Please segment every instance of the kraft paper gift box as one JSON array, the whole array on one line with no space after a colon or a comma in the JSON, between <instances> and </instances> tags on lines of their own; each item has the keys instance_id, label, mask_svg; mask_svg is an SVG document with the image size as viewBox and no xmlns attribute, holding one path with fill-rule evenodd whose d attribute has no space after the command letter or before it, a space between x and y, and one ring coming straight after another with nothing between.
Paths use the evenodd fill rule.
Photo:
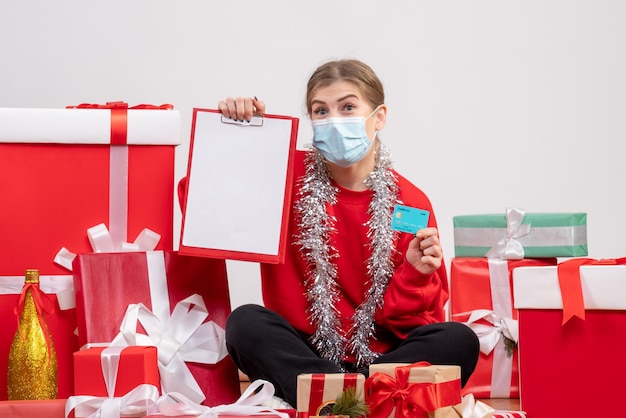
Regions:
<instances>
[{"instance_id":1,"label":"kraft paper gift box","mask_svg":"<svg viewBox=\"0 0 626 418\"><path fill-rule=\"evenodd\" d=\"M54 262L56 255L63 247L72 253L92 252L92 248L86 233L87 229L104 223L110 231L114 250L126 242L132 242L146 228L161 235L157 249L173 249L174 174L175 148L180 142L180 113L169 106L158 108L146 105L128 109L126 104L115 103L96 108L66 109L0 108L0 177L2 181L0 229L3 238L0 242L0 251L3 255L0 275L21 275L26 268L38 268L41 274L67 274L67 270Z\"/></svg>"},{"instance_id":2,"label":"kraft paper gift box","mask_svg":"<svg viewBox=\"0 0 626 418\"><path fill-rule=\"evenodd\" d=\"M461 394L460 367L449 365L434 365L424 362L410 364L389 363L385 364L371 364L369 368L369 375L365 383L365 399L369 407L368 418L390 418L394 417L431 418L455 418L462 417L462 399Z\"/></svg>"},{"instance_id":3,"label":"kraft paper gift box","mask_svg":"<svg viewBox=\"0 0 626 418\"><path fill-rule=\"evenodd\" d=\"M54 312L44 315L49 327L57 356L58 372L58 398L66 398L72 393L73 385L73 364L72 355L74 351L78 350L78 339L75 334L76 324L76 309L61 309L61 305L66 306L68 294L73 299L74 286L71 275L53 276L41 275L40 280L40 287L54 306ZM24 275L16 276L0 276L0 318L2 322L0 329L0 400L8 399L7 384L8 362L10 348L17 329L18 318L14 311L15 306L24 284Z\"/></svg>"},{"instance_id":4,"label":"kraft paper gift box","mask_svg":"<svg viewBox=\"0 0 626 418\"><path fill-rule=\"evenodd\" d=\"M94 347L74 352L74 395L88 395L102 397L120 397L142 384L150 384L160 388L157 353L156 347L150 346L129 346L112 348L102 347Z\"/></svg>"},{"instance_id":5,"label":"kraft paper gift box","mask_svg":"<svg viewBox=\"0 0 626 418\"><path fill-rule=\"evenodd\" d=\"M322 409L330 403L335 403L336 397L349 388L355 388L356 395L363 400L364 398L364 389L365 375L357 373L332 373L330 374L300 374L297 378L297 406L298 418L306 418L321 415Z\"/></svg>"},{"instance_id":6,"label":"kraft paper gift box","mask_svg":"<svg viewBox=\"0 0 626 418\"><path fill-rule=\"evenodd\" d=\"M465 215L453 217L455 257L486 257L510 259L566 257L579 257L588 255L587 242L586 213L527 213L518 209L507 209L506 213L498 214Z\"/></svg>"},{"instance_id":7,"label":"kraft paper gift box","mask_svg":"<svg viewBox=\"0 0 626 418\"><path fill-rule=\"evenodd\" d=\"M226 319L231 310L225 260L185 256L173 251L145 252L79 254L73 262L77 317L80 345L108 343L127 345L154 345L158 348L162 390L180 392L197 402L212 406L234 402L240 395L238 370L231 358L227 355L223 336Z\"/></svg>"},{"instance_id":8,"label":"kraft paper gift box","mask_svg":"<svg viewBox=\"0 0 626 418\"><path fill-rule=\"evenodd\" d=\"M513 307L512 274L514 269L523 266L545 266L557 264L557 259L537 259L507 260L463 257L451 259L450 280L450 316L453 321L463 322L473 329L479 338L481 350L476 368L462 391L463 396L471 393L478 398L519 398L518 356L517 343L518 338L517 325L517 312Z\"/></svg>"},{"instance_id":9,"label":"kraft paper gift box","mask_svg":"<svg viewBox=\"0 0 626 418\"><path fill-rule=\"evenodd\" d=\"M626 344L626 266L608 263L622 263L626 260L605 260L596 265L579 264L598 262L586 259L571 259L551 267L527 267L515 269L513 274L515 306L519 311L520 398L520 407L532 418L553 417L620 416L619 408L624 398L623 378L626 374L626 363L623 358L623 348Z\"/></svg>"}]
</instances>

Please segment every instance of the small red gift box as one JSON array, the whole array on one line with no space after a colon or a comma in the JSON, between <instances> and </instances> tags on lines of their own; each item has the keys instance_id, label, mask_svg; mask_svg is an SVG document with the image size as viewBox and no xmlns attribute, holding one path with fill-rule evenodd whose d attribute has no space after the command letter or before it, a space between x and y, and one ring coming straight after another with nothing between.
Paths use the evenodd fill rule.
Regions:
<instances>
[{"instance_id":1,"label":"small red gift box","mask_svg":"<svg viewBox=\"0 0 626 418\"><path fill-rule=\"evenodd\" d=\"M601 265L578 265L582 259L571 259L551 267L528 267L516 269L513 274L514 282L515 307L519 310L520 397L521 408L532 418L552 417L617 416L616 406L621 404L624 396L622 379L626 372L622 349L626 343L626 266L614 264L625 260L604 260Z\"/></svg>"},{"instance_id":2,"label":"small red gift box","mask_svg":"<svg viewBox=\"0 0 626 418\"><path fill-rule=\"evenodd\" d=\"M126 394L141 384L150 384L160 388L157 354L157 347L143 346L129 346L124 348L116 347L114 352L109 354L107 347L94 347L79 351L74 353L74 395L87 395L101 397L120 397ZM114 383L114 387L107 386Z\"/></svg>"},{"instance_id":3,"label":"small red gift box","mask_svg":"<svg viewBox=\"0 0 626 418\"><path fill-rule=\"evenodd\" d=\"M88 228L104 223L109 227L115 245L134 240L145 227L161 235L158 249L173 249L173 209L175 148L180 142L180 113L174 110L145 108L141 109L127 109L118 102L109 109L52 109L0 108L0 176L3 180L0 204L2 208L0 249L3 259L1 275L21 275L26 268L38 268L41 274L66 274L67 270L54 263L55 256L63 246L74 253L92 252L86 233Z\"/></svg>"},{"instance_id":4,"label":"small red gift box","mask_svg":"<svg viewBox=\"0 0 626 418\"><path fill-rule=\"evenodd\" d=\"M233 403L240 395L239 377L237 368L229 356L216 358L216 364L211 363L212 352L206 341L190 348L194 336L209 325L216 325L215 331L223 330L230 310L230 301L225 260L183 256L173 251L85 254L76 256L73 265L79 338L80 345L88 344L110 343L119 333L128 308L142 306L140 313L150 309L153 315L151 319L159 324L156 332L163 335L163 341L173 338L183 343L172 352L170 344L161 348L157 343L136 345L157 345L160 360L161 384L163 392L182 392L190 386L182 380L191 377L191 385L197 385L198 389L189 389L204 399L204 405L212 406ZM190 332L190 326L175 326L167 328L168 317L182 311L183 315L192 314L196 329L192 335L181 337L178 333ZM197 321L198 298L204 304L207 312ZM176 359L182 359L179 369L171 371ZM173 378L178 379L173 389L166 384ZM195 396L188 396L197 403L203 401ZM191 298L196 302L186 305Z\"/></svg>"},{"instance_id":5,"label":"small red gift box","mask_svg":"<svg viewBox=\"0 0 626 418\"><path fill-rule=\"evenodd\" d=\"M462 391L463 396L472 392L477 398L519 398L518 351L516 347L517 327L517 311L513 309L512 276L513 269L524 266L547 266L556 264L556 259L533 259L507 260L480 258L463 258L451 259L450 284L450 315L452 320L467 323L477 334L481 343L481 351L476 368Z\"/></svg>"},{"instance_id":6,"label":"small red gift box","mask_svg":"<svg viewBox=\"0 0 626 418\"><path fill-rule=\"evenodd\" d=\"M0 401L0 416L4 417L19 418L31 418L35 417L56 418L66 418L65 413L65 399L56 399L54 400L30 400L8 401Z\"/></svg>"},{"instance_id":7,"label":"small red gift box","mask_svg":"<svg viewBox=\"0 0 626 418\"><path fill-rule=\"evenodd\" d=\"M302 374L297 377L297 408L298 418L306 418L319 415L323 407L329 403L334 403L338 395L350 388L355 388L356 395L362 400L364 399L364 389L365 375L356 373L332 373L330 374Z\"/></svg>"},{"instance_id":8,"label":"small red gift box","mask_svg":"<svg viewBox=\"0 0 626 418\"><path fill-rule=\"evenodd\" d=\"M391 363L371 364L369 368L369 376L365 383L365 399L369 406L369 418L407 417L418 418L457 418L462 416L462 405L460 375L460 367L449 365L431 365L425 362L420 362L412 364L403 364Z\"/></svg>"},{"instance_id":9,"label":"small red gift box","mask_svg":"<svg viewBox=\"0 0 626 418\"><path fill-rule=\"evenodd\" d=\"M59 303L67 293L73 294L73 283L72 276L42 276L40 278L40 288L47 295L54 306L54 312L44 315L50 330L56 353L58 368L58 398L66 398L72 394L73 384L73 366L72 353L78 350L78 339L75 334L76 324L76 309L60 310ZM0 276L0 318L3 324L0 328L0 400L8 399L7 384L8 362L10 348L17 329L17 323L18 319L14 311L17 300L24 284L24 276Z\"/></svg>"}]
</instances>

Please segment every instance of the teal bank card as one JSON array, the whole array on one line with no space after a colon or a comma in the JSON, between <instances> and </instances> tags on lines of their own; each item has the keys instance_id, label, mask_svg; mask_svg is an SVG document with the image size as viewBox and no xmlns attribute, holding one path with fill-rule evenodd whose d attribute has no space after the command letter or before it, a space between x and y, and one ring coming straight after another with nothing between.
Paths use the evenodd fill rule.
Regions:
<instances>
[{"instance_id":1,"label":"teal bank card","mask_svg":"<svg viewBox=\"0 0 626 418\"><path fill-rule=\"evenodd\" d=\"M402 205L395 205L392 222L392 229L403 232L414 234L419 230L424 228L428 225L429 211L424 210Z\"/></svg>"}]
</instances>

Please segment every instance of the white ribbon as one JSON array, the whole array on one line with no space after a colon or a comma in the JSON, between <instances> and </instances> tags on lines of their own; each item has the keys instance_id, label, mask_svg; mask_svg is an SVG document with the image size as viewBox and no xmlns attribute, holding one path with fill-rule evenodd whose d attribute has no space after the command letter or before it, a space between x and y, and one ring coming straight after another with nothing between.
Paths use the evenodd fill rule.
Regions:
<instances>
[{"instance_id":1,"label":"white ribbon","mask_svg":"<svg viewBox=\"0 0 626 418\"><path fill-rule=\"evenodd\" d=\"M122 345L156 346L158 350L159 368L162 388L164 392L178 391L194 401L200 403L205 399L204 394L185 363L187 361L208 364L214 364L226 357L227 351L225 345L224 330L212 321L203 323L208 316L208 311L201 296L195 294L177 303L171 315L164 319L158 317L142 304L132 304L128 306L120 328L120 332L111 343L111 346ZM137 324L142 325L147 334L137 333Z\"/></svg>"},{"instance_id":2,"label":"white ribbon","mask_svg":"<svg viewBox=\"0 0 626 418\"><path fill-rule=\"evenodd\" d=\"M463 418L484 418L488 414L495 411L495 409L484 403L480 401L476 401L473 394L469 393L462 398L462 404Z\"/></svg>"},{"instance_id":3,"label":"white ribbon","mask_svg":"<svg viewBox=\"0 0 626 418\"><path fill-rule=\"evenodd\" d=\"M66 402L65 407L65 417L68 417L73 410L75 418L118 418L121 416L142 416L155 411L159 395L158 389L153 385L143 384L138 386L123 396L118 398L106 397L99 397L82 395L78 396L70 396Z\"/></svg>"},{"instance_id":4,"label":"white ribbon","mask_svg":"<svg viewBox=\"0 0 626 418\"><path fill-rule=\"evenodd\" d=\"M200 418L218 418L220 414L225 414L246 416L253 415L276 415L282 418L288 418L290 415L260 405L267 401L271 400L274 394L274 387L272 383L264 380L254 380L235 403L210 407L195 403L182 394L175 392L165 394L158 400L158 408L162 416L172 416L191 415Z\"/></svg>"},{"instance_id":5,"label":"white ribbon","mask_svg":"<svg viewBox=\"0 0 626 418\"><path fill-rule=\"evenodd\" d=\"M494 349L503 336L517 343L519 334L518 321L511 318L502 317L490 310L480 309L471 312L470 316L465 324L469 326L475 333L479 340L480 346L480 350L484 355L489 355ZM480 320L488 321L489 325L476 322Z\"/></svg>"},{"instance_id":6,"label":"white ribbon","mask_svg":"<svg viewBox=\"0 0 626 418\"><path fill-rule=\"evenodd\" d=\"M514 208L506 208L506 237L497 242L497 244L488 251L486 255L487 258L496 258L516 260L515 259L524 259L524 250L523 245L517 240L529 234L531 228L530 224L521 224L524 218L525 212L522 210Z\"/></svg>"},{"instance_id":7,"label":"white ribbon","mask_svg":"<svg viewBox=\"0 0 626 418\"><path fill-rule=\"evenodd\" d=\"M112 237L105 224L101 223L90 228L87 231L88 238L94 253L112 252L130 252L151 251L155 249L161 237L160 234L153 231L148 228L144 228L138 235L133 243L123 242L116 243ZM72 272L72 263L76 255L64 247L62 247L54 258L54 262Z\"/></svg>"}]
</instances>

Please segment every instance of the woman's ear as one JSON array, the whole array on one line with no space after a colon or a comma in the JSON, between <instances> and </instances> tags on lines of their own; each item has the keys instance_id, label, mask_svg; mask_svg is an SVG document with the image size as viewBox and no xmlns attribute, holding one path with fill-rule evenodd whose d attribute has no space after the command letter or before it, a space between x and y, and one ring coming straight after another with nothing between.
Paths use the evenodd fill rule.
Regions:
<instances>
[{"instance_id":1,"label":"woman's ear","mask_svg":"<svg viewBox=\"0 0 626 418\"><path fill-rule=\"evenodd\" d=\"M382 104L383 105L380 105L374 116L375 118L375 127L376 131L380 131L384 127L386 123L386 119L387 109L386 105Z\"/></svg>"}]
</instances>

